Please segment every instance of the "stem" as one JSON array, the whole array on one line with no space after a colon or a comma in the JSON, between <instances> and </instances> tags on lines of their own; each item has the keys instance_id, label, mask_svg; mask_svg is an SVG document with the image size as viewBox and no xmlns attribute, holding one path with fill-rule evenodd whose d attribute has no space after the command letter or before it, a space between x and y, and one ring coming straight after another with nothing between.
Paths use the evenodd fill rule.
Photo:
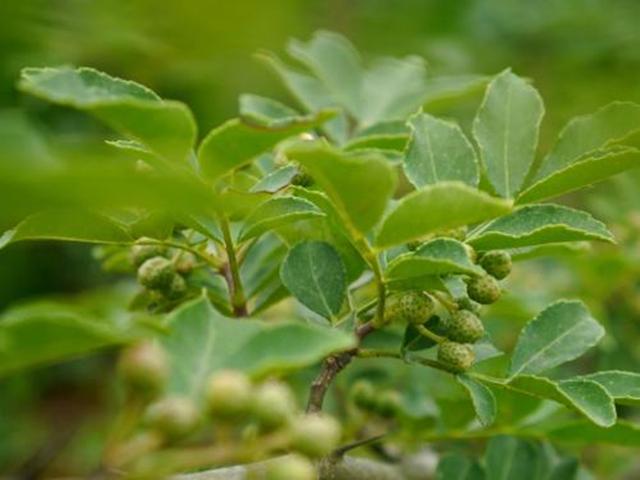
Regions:
<instances>
[{"instance_id":1,"label":"stem","mask_svg":"<svg viewBox=\"0 0 640 480\"><path fill-rule=\"evenodd\" d=\"M241 317L248 315L245 295L241 281L238 263L228 220L226 217L220 217L220 225L223 235L224 242L228 260L225 270L225 278L229 288L230 300L235 316Z\"/></svg>"},{"instance_id":2,"label":"stem","mask_svg":"<svg viewBox=\"0 0 640 480\"><path fill-rule=\"evenodd\" d=\"M435 296L440 303L445 306L450 313L453 313L459 310L459 309L458 305L454 302L453 302L445 295L440 292L431 292L432 295Z\"/></svg>"},{"instance_id":3,"label":"stem","mask_svg":"<svg viewBox=\"0 0 640 480\"><path fill-rule=\"evenodd\" d=\"M416 325L415 327L418 332L425 337L426 337L434 341L439 344L447 340L446 339L446 338L436 334L427 328L423 325Z\"/></svg>"},{"instance_id":4,"label":"stem","mask_svg":"<svg viewBox=\"0 0 640 480\"><path fill-rule=\"evenodd\" d=\"M401 353L396 351L391 350L375 349L359 349L356 356L360 358L390 358L403 359Z\"/></svg>"}]
</instances>

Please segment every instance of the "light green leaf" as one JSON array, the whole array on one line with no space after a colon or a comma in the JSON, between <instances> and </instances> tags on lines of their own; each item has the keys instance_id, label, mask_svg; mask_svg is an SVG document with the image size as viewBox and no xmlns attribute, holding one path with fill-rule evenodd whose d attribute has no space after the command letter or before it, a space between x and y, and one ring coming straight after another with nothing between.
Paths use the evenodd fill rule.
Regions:
<instances>
[{"instance_id":1,"label":"light green leaf","mask_svg":"<svg viewBox=\"0 0 640 480\"><path fill-rule=\"evenodd\" d=\"M250 125L238 119L232 119L209 132L200 145L198 152L198 161L203 173L211 180L215 180L234 169L252 161L260 154L271 149L283 140L291 136L308 130L320 125L335 115L337 111L326 109L305 117L292 117L284 121L282 119L277 122L277 127L272 128Z\"/></svg>"},{"instance_id":2,"label":"light green leaf","mask_svg":"<svg viewBox=\"0 0 640 480\"><path fill-rule=\"evenodd\" d=\"M443 181L460 181L474 187L478 185L478 164L473 147L457 124L439 119L424 113L419 113L409 118L408 123L412 131L410 142L404 160L404 168L408 178L414 186L418 188Z\"/></svg>"},{"instance_id":3,"label":"light green leaf","mask_svg":"<svg viewBox=\"0 0 640 480\"><path fill-rule=\"evenodd\" d=\"M614 238L605 225L585 212L558 205L546 204L521 207L509 215L496 219L469 235L467 242L477 249L485 250L524 247L550 243L569 242L588 240L599 240L614 242Z\"/></svg>"},{"instance_id":4,"label":"light green leaf","mask_svg":"<svg viewBox=\"0 0 640 480\"><path fill-rule=\"evenodd\" d=\"M419 239L428 234L445 229L457 227L490 219L508 213L511 208L511 202L495 198L459 182L444 182L428 186L411 193L398 202L385 218L376 237L376 246L381 247L387 247Z\"/></svg>"},{"instance_id":5,"label":"light green leaf","mask_svg":"<svg viewBox=\"0 0 640 480\"><path fill-rule=\"evenodd\" d=\"M614 370L612 371L602 371L580 377L579 378L590 380L595 382L602 386L617 403L628 405L640 406L640 374L635 372L621 371Z\"/></svg>"},{"instance_id":6,"label":"light green leaf","mask_svg":"<svg viewBox=\"0 0 640 480\"><path fill-rule=\"evenodd\" d=\"M131 139L142 143L161 156L174 161L186 161L192 149L196 136L196 125L190 110L180 102L162 100L153 92L142 85L112 77L93 69L84 67L76 69L63 67L59 68L27 68L22 70L19 86L22 90L54 103L65 105L93 114L112 128Z\"/></svg>"},{"instance_id":7,"label":"light green leaf","mask_svg":"<svg viewBox=\"0 0 640 480\"><path fill-rule=\"evenodd\" d=\"M353 347L355 341L352 336L341 331L298 322L284 322L270 323L249 319L238 320L224 317L212 308L207 299L201 298L183 305L168 316L167 323L170 331L162 340L170 358L172 370L168 389L170 393L186 395L200 399L206 381L210 374L220 369L237 369L254 376L261 376L280 371L288 371L312 365L331 353Z\"/></svg>"},{"instance_id":8,"label":"light green leaf","mask_svg":"<svg viewBox=\"0 0 640 480\"><path fill-rule=\"evenodd\" d=\"M300 115L297 111L277 101L256 95L250 94L242 94L239 99L239 108L240 118L246 123L271 129L285 127L293 122L297 121Z\"/></svg>"},{"instance_id":9,"label":"light green leaf","mask_svg":"<svg viewBox=\"0 0 640 480\"><path fill-rule=\"evenodd\" d=\"M481 92L485 89L491 78L487 76L477 75L451 75L447 76L438 76L428 78L426 84L422 102L425 110L432 112L436 110L444 109L466 97L470 97Z\"/></svg>"},{"instance_id":10,"label":"light green leaf","mask_svg":"<svg viewBox=\"0 0 640 480\"><path fill-rule=\"evenodd\" d=\"M473 126L473 134L479 146L481 158L486 169L488 180L499 195L508 198L514 198L521 187L533 162L538 141L539 128L544 112L543 102L537 91L523 79L515 75L508 69L496 76L488 86L484 100L477 113Z\"/></svg>"},{"instance_id":11,"label":"light green leaf","mask_svg":"<svg viewBox=\"0 0 640 480\"><path fill-rule=\"evenodd\" d=\"M513 437L501 436L493 437L489 442L485 454L485 459L487 479L496 480L537 480L539 474L538 470L541 466L539 462L538 451L531 442Z\"/></svg>"},{"instance_id":12,"label":"light green leaf","mask_svg":"<svg viewBox=\"0 0 640 480\"><path fill-rule=\"evenodd\" d=\"M363 106L362 95L364 72L362 68L360 56L351 43L345 37L332 32L320 31L315 33L309 42L305 43L294 39L290 41L287 50L289 54L309 68L338 102L346 107L357 118L361 117Z\"/></svg>"},{"instance_id":13,"label":"light green leaf","mask_svg":"<svg viewBox=\"0 0 640 480\"><path fill-rule=\"evenodd\" d=\"M457 453L449 453L440 458L435 475L435 480L485 480L486 477L482 468L478 463L467 456Z\"/></svg>"},{"instance_id":14,"label":"light green leaf","mask_svg":"<svg viewBox=\"0 0 640 480\"><path fill-rule=\"evenodd\" d=\"M0 238L0 249L12 243L27 240L55 240L94 243L123 243L132 241L130 234L121 224L105 216L90 212L78 210L57 210L37 213L28 217L11 230L7 231Z\"/></svg>"},{"instance_id":15,"label":"light green leaf","mask_svg":"<svg viewBox=\"0 0 640 480\"><path fill-rule=\"evenodd\" d=\"M520 334L513 354L509 372L510 377L525 373L536 373L547 370L578 357L598 342L604 334L604 329L591 315L582 302L561 300L555 303L545 309L526 325Z\"/></svg>"},{"instance_id":16,"label":"light green leaf","mask_svg":"<svg viewBox=\"0 0 640 480\"><path fill-rule=\"evenodd\" d=\"M283 196L270 199L263 203L247 217L240 235L239 240L244 241L286 224L306 219L325 215L319 208L309 201L302 198L290 196Z\"/></svg>"},{"instance_id":17,"label":"light green leaf","mask_svg":"<svg viewBox=\"0 0 640 480\"><path fill-rule=\"evenodd\" d=\"M553 149L545 159L535 177L536 182L554 173L565 168L589 154L621 141L640 130L640 105L629 102L613 102L591 114L580 116L573 119L563 128Z\"/></svg>"},{"instance_id":18,"label":"light green leaf","mask_svg":"<svg viewBox=\"0 0 640 480\"><path fill-rule=\"evenodd\" d=\"M600 181L629 169L640 167L640 149L620 146L612 146L603 150L592 152L582 157L538 180L524 190L517 199L517 203L527 203L547 199L576 190Z\"/></svg>"},{"instance_id":19,"label":"light green leaf","mask_svg":"<svg viewBox=\"0 0 640 480\"><path fill-rule=\"evenodd\" d=\"M438 238L425 243L414 252L403 254L393 259L389 264L384 274L389 282L402 281L413 278L431 276L438 276L453 273L462 273L472 275L483 273L480 268L472 263L463 244L456 240L445 238Z\"/></svg>"},{"instance_id":20,"label":"light green leaf","mask_svg":"<svg viewBox=\"0 0 640 480\"><path fill-rule=\"evenodd\" d=\"M324 142L301 142L287 149L287 155L304 166L333 202L344 221L363 233L371 229L378 221L384 212L388 202L395 190L397 178L392 166L383 158L375 154L349 155L334 149Z\"/></svg>"},{"instance_id":21,"label":"light green leaf","mask_svg":"<svg viewBox=\"0 0 640 480\"><path fill-rule=\"evenodd\" d=\"M281 267L280 276L283 283L292 294L303 304L313 311L326 318L332 319L340 310L346 295L345 267L339 255L331 245L325 242L309 241L298 244L290 250Z\"/></svg>"},{"instance_id":22,"label":"light green leaf","mask_svg":"<svg viewBox=\"0 0 640 480\"><path fill-rule=\"evenodd\" d=\"M271 172L255 184L250 190L252 192L263 192L274 193L280 190L290 183L296 174L297 172L297 168L291 165L287 165Z\"/></svg>"},{"instance_id":23,"label":"light green leaf","mask_svg":"<svg viewBox=\"0 0 640 480\"><path fill-rule=\"evenodd\" d=\"M479 421L484 426L489 426L495 421L497 410L495 397L494 396L490 389L467 375L456 375L456 379L467 391L471 399Z\"/></svg>"}]
</instances>

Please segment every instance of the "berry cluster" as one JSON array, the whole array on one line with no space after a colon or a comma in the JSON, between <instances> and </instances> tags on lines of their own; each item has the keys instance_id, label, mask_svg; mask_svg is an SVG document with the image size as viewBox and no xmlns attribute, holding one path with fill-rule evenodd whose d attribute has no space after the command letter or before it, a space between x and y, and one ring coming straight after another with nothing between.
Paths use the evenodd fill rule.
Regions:
<instances>
[{"instance_id":1,"label":"berry cluster","mask_svg":"<svg viewBox=\"0 0 640 480\"><path fill-rule=\"evenodd\" d=\"M156 449L174 445L184 438L201 438L208 425L223 433L216 443L228 442L235 447L246 448L246 455L262 455L267 456L276 452L290 452L287 456L268 462L267 478L274 480L296 479L316 479L314 460L325 456L335 450L341 438L341 426L335 419L325 414L303 414L298 408L292 391L286 384L276 380L254 383L242 371L224 370L214 373L206 382L203 405L199 405L190 398L173 395L163 395L170 371L165 352L156 342L143 342L123 350L120 358L119 371L131 394L145 402L146 408L141 418L142 425L158 439Z\"/></svg>"}]
</instances>

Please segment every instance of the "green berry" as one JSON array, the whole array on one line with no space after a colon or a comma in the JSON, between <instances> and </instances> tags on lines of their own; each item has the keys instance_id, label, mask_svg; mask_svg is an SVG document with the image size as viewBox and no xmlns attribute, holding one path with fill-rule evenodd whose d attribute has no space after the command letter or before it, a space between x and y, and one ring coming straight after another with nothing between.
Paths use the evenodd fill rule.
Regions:
<instances>
[{"instance_id":1,"label":"green berry","mask_svg":"<svg viewBox=\"0 0 640 480\"><path fill-rule=\"evenodd\" d=\"M406 246L408 250L413 251L417 250L423 243L423 242L419 240L415 240L407 243Z\"/></svg>"},{"instance_id":2,"label":"green berry","mask_svg":"<svg viewBox=\"0 0 640 480\"><path fill-rule=\"evenodd\" d=\"M339 423L331 417L321 414L312 414L299 417L291 424L291 445L294 450L312 458L319 458L327 455L337 447L341 436L341 428Z\"/></svg>"},{"instance_id":3,"label":"green berry","mask_svg":"<svg viewBox=\"0 0 640 480\"><path fill-rule=\"evenodd\" d=\"M446 341L438 345L438 350L437 357L440 362L453 371L460 373L466 371L473 365L475 358L475 354L473 349L470 345L450 341Z\"/></svg>"},{"instance_id":4,"label":"green berry","mask_svg":"<svg viewBox=\"0 0 640 480\"><path fill-rule=\"evenodd\" d=\"M287 456L274 459L269 462L266 469L266 480L317 480L317 475L316 470L312 462L303 456L297 455L289 455Z\"/></svg>"},{"instance_id":5,"label":"green berry","mask_svg":"<svg viewBox=\"0 0 640 480\"><path fill-rule=\"evenodd\" d=\"M141 392L154 395L161 391L167 380L169 373L168 361L165 352L156 342L146 341L125 349L121 354L118 365L120 374L129 387Z\"/></svg>"},{"instance_id":6,"label":"green berry","mask_svg":"<svg viewBox=\"0 0 640 480\"><path fill-rule=\"evenodd\" d=\"M484 327L480 319L472 312L468 310L459 310L452 315L446 323L447 335L448 338L453 341L463 343L474 343L484 336L485 332Z\"/></svg>"},{"instance_id":7,"label":"green berry","mask_svg":"<svg viewBox=\"0 0 640 480\"><path fill-rule=\"evenodd\" d=\"M467 297L463 297L456 300L457 304L460 310L468 310L472 312L477 315L480 313L482 306L478 303L474 301Z\"/></svg>"},{"instance_id":8,"label":"green berry","mask_svg":"<svg viewBox=\"0 0 640 480\"><path fill-rule=\"evenodd\" d=\"M152 239L144 237L139 239L135 245L131 249L131 259L133 264L137 267L141 266L146 260L159 256L164 256L168 250L161 245L142 244L145 242L151 242L154 240Z\"/></svg>"},{"instance_id":9,"label":"green berry","mask_svg":"<svg viewBox=\"0 0 640 480\"><path fill-rule=\"evenodd\" d=\"M452 238L463 242L466 237L467 233L467 226L462 226L460 227L454 228L440 232L438 236Z\"/></svg>"},{"instance_id":10,"label":"green berry","mask_svg":"<svg viewBox=\"0 0 640 480\"><path fill-rule=\"evenodd\" d=\"M138 269L138 280L140 284L150 289L154 289L163 290L169 288L174 279L175 273L172 263L164 257L157 256L145 261Z\"/></svg>"},{"instance_id":11,"label":"green berry","mask_svg":"<svg viewBox=\"0 0 640 480\"><path fill-rule=\"evenodd\" d=\"M161 399L149 406L145 415L146 423L151 427L159 431L169 438L177 438L185 435L194 430L197 425L199 418L198 411L192 401L187 398L178 396L172 396Z\"/></svg>"},{"instance_id":12,"label":"green berry","mask_svg":"<svg viewBox=\"0 0 640 480\"><path fill-rule=\"evenodd\" d=\"M246 415L250 408L253 390L252 385L248 377L244 374L240 372L228 370L224 370L216 373L211 376L208 381L205 393L209 411L215 416L223 418L233 418Z\"/></svg>"},{"instance_id":13,"label":"green berry","mask_svg":"<svg viewBox=\"0 0 640 480\"><path fill-rule=\"evenodd\" d=\"M393 322L417 324L421 324L427 321L433 314L435 310L435 303L431 297L425 293L417 291L409 291L389 298L385 310L385 320L389 322Z\"/></svg>"},{"instance_id":14,"label":"green berry","mask_svg":"<svg viewBox=\"0 0 640 480\"><path fill-rule=\"evenodd\" d=\"M254 395L252 403L252 412L263 427L270 429L280 427L289 421L296 408L295 400L291 391L288 386L282 383L274 381L270 381L263 384L258 387Z\"/></svg>"},{"instance_id":15,"label":"green berry","mask_svg":"<svg viewBox=\"0 0 640 480\"><path fill-rule=\"evenodd\" d=\"M291 181L291 184L303 187L307 187L313 185L314 181L307 171L300 169L294 176Z\"/></svg>"},{"instance_id":16,"label":"green berry","mask_svg":"<svg viewBox=\"0 0 640 480\"><path fill-rule=\"evenodd\" d=\"M472 277L467 283L467 292L469 297L473 300L481 304L491 304L497 301L501 295L501 290L497 281L491 275L481 275L483 276Z\"/></svg>"},{"instance_id":17,"label":"green berry","mask_svg":"<svg viewBox=\"0 0 640 480\"><path fill-rule=\"evenodd\" d=\"M373 386L369 381L363 380L358 380L351 388L350 395L354 405L363 410L373 410L375 403L375 390Z\"/></svg>"},{"instance_id":18,"label":"green berry","mask_svg":"<svg viewBox=\"0 0 640 480\"><path fill-rule=\"evenodd\" d=\"M373 410L380 416L386 418L391 418L397 415L402 410L402 400L400 394L393 390L387 390L382 392L377 396Z\"/></svg>"},{"instance_id":19,"label":"green berry","mask_svg":"<svg viewBox=\"0 0 640 480\"><path fill-rule=\"evenodd\" d=\"M177 300L181 298L186 294L187 290L187 286L185 281L183 277L179 274L175 274L170 285L167 289L163 291L165 297L171 300Z\"/></svg>"},{"instance_id":20,"label":"green berry","mask_svg":"<svg viewBox=\"0 0 640 480\"><path fill-rule=\"evenodd\" d=\"M494 251L490 251L483 254L480 260L480 265L488 274L499 280L503 279L508 276L512 268L512 262L510 254L503 250L496 250Z\"/></svg>"}]
</instances>

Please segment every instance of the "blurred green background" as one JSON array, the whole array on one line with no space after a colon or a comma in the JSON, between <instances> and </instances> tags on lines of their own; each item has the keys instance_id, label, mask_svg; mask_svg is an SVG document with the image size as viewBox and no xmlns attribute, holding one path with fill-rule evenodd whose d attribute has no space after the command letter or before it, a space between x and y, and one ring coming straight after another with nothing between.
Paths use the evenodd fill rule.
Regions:
<instances>
[{"instance_id":1,"label":"blurred green background","mask_svg":"<svg viewBox=\"0 0 640 480\"><path fill-rule=\"evenodd\" d=\"M546 150L568 118L592 111L614 100L640 101L640 0L321 0L233 1L193 0L178 2L139 0L0 0L0 120L22 118L46 139L54 137L72 146L90 140L98 144L107 132L86 116L27 97L15 89L15 81L23 66L85 65L148 85L163 97L186 101L197 117L201 135L236 113L238 95L249 91L294 104L272 74L252 56L262 48L282 53L290 37L307 39L318 28L344 33L367 58L382 55L423 55L434 74L475 73L494 74L509 66L520 75L531 78L545 100L547 112L543 124L541 150ZM600 185L585 197L573 198L605 221L614 223L621 246L601 248L586 262L583 257L542 262L519 277L516 270L513 290L528 295L529 304L515 305L507 301L492 314L506 317L492 332L502 346L513 341L513 316L523 322L546 301L573 294L587 301L612 334L597 362L605 367L637 370L640 355L635 342L640 336L640 177L635 173ZM0 310L10 302L45 293L78 291L107 280L91 257L90 248L54 243L21 243L0 251ZM56 367L0 386L2 394L24 408L20 399L73 395L73 385L94 385L101 358L90 362ZM0 464L25 446L32 433L13 432L12 448L0 449ZM98 409L98 386L93 397L75 403ZM0 138L0 153L11 148L11 138ZM58 417L75 413L42 411L42 417Z\"/></svg>"}]
</instances>

